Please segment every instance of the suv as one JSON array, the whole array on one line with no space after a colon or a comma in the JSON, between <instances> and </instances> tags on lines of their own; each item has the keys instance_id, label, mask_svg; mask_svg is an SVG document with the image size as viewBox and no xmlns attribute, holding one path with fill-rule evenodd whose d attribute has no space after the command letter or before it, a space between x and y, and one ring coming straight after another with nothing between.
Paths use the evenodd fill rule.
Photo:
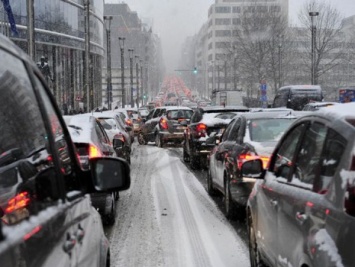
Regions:
<instances>
[{"instance_id":1,"label":"suv","mask_svg":"<svg viewBox=\"0 0 355 267\"><path fill-rule=\"evenodd\" d=\"M0 67L0 122L1 126L0 147L0 267L13 266L89 266L108 266L110 257L109 243L104 233L98 212L92 208L89 194L96 192L111 192L128 189L130 185L129 164L117 158L101 157L90 159L90 172L81 169L76 150L59 109L37 66L31 61L25 53L4 36L0 34L0 57L3 63Z\"/></svg>"},{"instance_id":2,"label":"suv","mask_svg":"<svg viewBox=\"0 0 355 267\"><path fill-rule=\"evenodd\" d=\"M261 159L257 159L245 162L242 167L243 175L258 178L249 197L247 208L248 231L250 243L250 258L253 266L263 266L262 262L271 266L354 266L355 258L354 250L355 228L355 103L346 103L332 106L302 117L295 121L285 133L276 146L271 156L268 169L263 171Z\"/></svg>"},{"instance_id":3,"label":"suv","mask_svg":"<svg viewBox=\"0 0 355 267\"><path fill-rule=\"evenodd\" d=\"M238 107L227 106L225 107L216 106L212 107L202 107L195 110L190 120L190 123L187 127L184 133L183 154L183 160L186 162L190 162L190 166L194 169L198 169L202 166L206 168L207 166L207 156L211 151L216 143L215 142L215 138L213 142L209 142L209 137L221 136L223 132L234 116L235 116L240 112L249 112L248 108L242 106Z\"/></svg>"}]
</instances>

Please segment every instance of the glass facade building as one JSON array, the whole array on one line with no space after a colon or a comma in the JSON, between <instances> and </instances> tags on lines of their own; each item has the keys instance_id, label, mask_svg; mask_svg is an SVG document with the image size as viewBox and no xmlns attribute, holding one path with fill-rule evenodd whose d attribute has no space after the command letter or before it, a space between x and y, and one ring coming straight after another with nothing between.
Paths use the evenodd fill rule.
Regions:
<instances>
[{"instance_id":1,"label":"glass facade building","mask_svg":"<svg viewBox=\"0 0 355 267\"><path fill-rule=\"evenodd\" d=\"M82 103L86 106L85 100L87 87L85 83L85 11L84 2L87 0L33 0L34 4L35 50L35 58L36 62L40 62L41 57L46 58L50 70L50 74L46 74L45 77L59 105L65 114L71 111L78 111L82 107ZM101 71L105 53L104 44L104 23L103 18L104 0L90 0L90 67L89 71L90 75L90 81L89 88L93 88L91 96L93 107L100 106L102 101L102 76ZM25 51L28 52L27 33L27 0L9 0L14 17L18 34L16 36L11 32L7 14L0 2L0 29L2 33L8 36L19 46Z\"/></svg>"}]
</instances>

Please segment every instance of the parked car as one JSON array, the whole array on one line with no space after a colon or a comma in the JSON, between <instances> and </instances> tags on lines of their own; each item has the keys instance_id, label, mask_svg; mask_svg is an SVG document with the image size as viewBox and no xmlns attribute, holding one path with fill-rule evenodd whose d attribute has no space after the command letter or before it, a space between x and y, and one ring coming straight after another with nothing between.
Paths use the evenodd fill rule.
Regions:
<instances>
[{"instance_id":1,"label":"parked car","mask_svg":"<svg viewBox=\"0 0 355 267\"><path fill-rule=\"evenodd\" d=\"M131 129L131 128L120 123L120 119L118 114L111 111L101 112L93 113L92 115L97 118L102 125L106 132L112 144L117 156L126 159L130 164L131 146L131 139L129 133L126 128Z\"/></svg>"},{"instance_id":2,"label":"parked car","mask_svg":"<svg viewBox=\"0 0 355 267\"><path fill-rule=\"evenodd\" d=\"M184 131L189 123L191 116L193 112L192 109L185 107L167 107L165 113L165 114L160 117L159 122L156 126L155 133L155 144L159 147L164 147L167 143L172 142L177 145L181 145L181 144L184 139Z\"/></svg>"},{"instance_id":3,"label":"parked car","mask_svg":"<svg viewBox=\"0 0 355 267\"><path fill-rule=\"evenodd\" d=\"M40 71L24 52L4 36L0 34L0 57L3 64L0 64L0 121L1 125L0 148L0 267L19 266L109 266L109 243L104 233L99 214L92 208L89 193L100 192L109 192L128 189L130 185L129 165L125 161L110 157L99 157L90 159L90 171L82 170L76 155L76 150L56 102ZM117 170L114 177L106 175L113 169Z\"/></svg>"},{"instance_id":4,"label":"parked car","mask_svg":"<svg viewBox=\"0 0 355 267\"><path fill-rule=\"evenodd\" d=\"M126 126L130 127L131 128L127 128L131 139L131 143L135 142L134 141L135 133L134 135L133 122L133 117L128 113L126 109L120 108L116 108L118 109L114 109L113 112L118 113L121 117L123 121Z\"/></svg>"},{"instance_id":5,"label":"parked car","mask_svg":"<svg viewBox=\"0 0 355 267\"><path fill-rule=\"evenodd\" d=\"M140 131L137 136L139 144L144 145L148 143L149 142L154 142L155 140L156 131L156 127L159 121L161 116L165 113L166 109L166 107L157 107L152 110L151 110L147 116L143 121L144 122L142 126Z\"/></svg>"},{"instance_id":6,"label":"parked car","mask_svg":"<svg viewBox=\"0 0 355 267\"><path fill-rule=\"evenodd\" d=\"M183 160L186 162L190 162L190 166L195 169L199 169L202 165L206 169L208 164L207 160L207 156L214 147L215 143L208 140L211 135L215 136L216 135L220 137L227 126L235 115L241 112L249 112L248 108L242 106L230 107L229 106L223 107L218 106L212 107L202 107L195 110L190 120L190 123L184 132L183 153Z\"/></svg>"},{"instance_id":7,"label":"parked car","mask_svg":"<svg viewBox=\"0 0 355 267\"><path fill-rule=\"evenodd\" d=\"M242 167L242 175L258 178L249 197L247 207L247 219L250 244L250 258L252 266L262 266L263 263L272 266L354 266L355 256L353 248L355 238L355 155L355 103L347 103L322 109L309 115L303 116L293 123L280 140L271 156L268 169L264 172L261 159L255 159L244 163Z\"/></svg>"},{"instance_id":8,"label":"parked car","mask_svg":"<svg viewBox=\"0 0 355 267\"><path fill-rule=\"evenodd\" d=\"M321 109L319 108L328 107L334 105L341 104L337 102L310 102L304 106L302 110L305 111L315 111Z\"/></svg>"},{"instance_id":9,"label":"parked car","mask_svg":"<svg viewBox=\"0 0 355 267\"><path fill-rule=\"evenodd\" d=\"M83 169L90 170L90 159L93 158L105 156L114 156L116 155L109 138L99 120L90 114L80 114L82 115L64 116L64 118L70 131L71 137L76 147L79 158ZM118 192L100 193L92 193L91 196L92 205L98 210L102 217L104 224L110 225L114 224L116 217L116 206L115 202L118 198Z\"/></svg>"},{"instance_id":10,"label":"parked car","mask_svg":"<svg viewBox=\"0 0 355 267\"><path fill-rule=\"evenodd\" d=\"M217 191L224 196L225 216L230 219L239 218L244 218L247 200L254 184L255 180L241 175L241 164L246 160L257 157L263 161L263 168L266 168L271 153L282 135L292 122L297 118L295 112L291 111L254 112L240 113L235 116L224 132L221 138L211 152L209 156L209 167L207 177L207 190L210 195L214 195Z\"/></svg>"}]
</instances>

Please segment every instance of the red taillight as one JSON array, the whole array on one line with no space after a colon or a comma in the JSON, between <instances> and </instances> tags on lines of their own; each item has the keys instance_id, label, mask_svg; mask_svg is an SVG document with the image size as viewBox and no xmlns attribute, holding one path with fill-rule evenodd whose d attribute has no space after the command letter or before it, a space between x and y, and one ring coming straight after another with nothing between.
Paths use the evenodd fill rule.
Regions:
<instances>
[{"instance_id":1,"label":"red taillight","mask_svg":"<svg viewBox=\"0 0 355 267\"><path fill-rule=\"evenodd\" d=\"M201 123L197 125L196 128L196 132L199 137L205 137L207 132L207 126L204 124Z\"/></svg>"},{"instance_id":2,"label":"red taillight","mask_svg":"<svg viewBox=\"0 0 355 267\"><path fill-rule=\"evenodd\" d=\"M30 201L29 193L27 192L21 192L14 197L9 200L8 203L6 210L5 208L5 213L11 213L22 208L26 207Z\"/></svg>"},{"instance_id":3,"label":"red taillight","mask_svg":"<svg viewBox=\"0 0 355 267\"><path fill-rule=\"evenodd\" d=\"M168 130L168 125L167 120L166 120L163 118L161 118L159 123L161 128L166 130L167 128Z\"/></svg>"},{"instance_id":4,"label":"red taillight","mask_svg":"<svg viewBox=\"0 0 355 267\"><path fill-rule=\"evenodd\" d=\"M89 148L89 158L93 158L102 156L102 155L100 151L96 146L92 145L90 145Z\"/></svg>"},{"instance_id":5,"label":"red taillight","mask_svg":"<svg viewBox=\"0 0 355 267\"><path fill-rule=\"evenodd\" d=\"M133 124L132 120L128 119L125 120L126 125L130 126L134 125Z\"/></svg>"},{"instance_id":6,"label":"red taillight","mask_svg":"<svg viewBox=\"0 0 355 267\"><path fill-rule=\"evenodd\" d=\"M123 142L124 144L125 140L125 139L123 135L121 134L116 134L113 139L117 139Z\"/></svg>"}]
</instances>

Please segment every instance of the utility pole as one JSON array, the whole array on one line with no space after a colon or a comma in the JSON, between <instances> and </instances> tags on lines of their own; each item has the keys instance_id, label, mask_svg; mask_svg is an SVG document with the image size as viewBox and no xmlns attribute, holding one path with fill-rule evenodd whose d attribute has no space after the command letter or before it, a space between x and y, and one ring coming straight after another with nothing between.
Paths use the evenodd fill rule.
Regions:
<instances>
[{"instance_id":1,"label":"utility pole","mask_svg":"<svg viewBox=\"0 0 355 267\"><path fill-rule=\"evenodd\" d=\"M122 97L122 108L125 108L126 104L126 94L124 86L124 52L124 44L125 38L123 37L118 37L119 41L121 56L121 79Z\"/></svg>"},{"instance_id":2,"label":"utility pole","mask_svg":"<svg viewBox=\"0 0 355 267\"><path fill-rule=\"evenodd\" d=\"M106 23L107 43L107 101L108 109L110 110L113 108L111 107L112 101L112 80L111 61L111 22L113 17L111 16L104 16L105 23Z\"/></svg>"},{"instance_id":3,"label":"utility pole","mask_svg":"<svg viewBox=\"0 0 355 267\"><path fill-rule=\"evenodd\" d=\"M227 89L227 58L226 60L227 56L225 53L224 68L224 88L226 92Z\"/></svg>"},{"instance_id":4,"label":"utility pole","mask_svg":"<svg viewBox=\"0 0 355 267\"><path fill-rule=\"evenodd\" d=\"M27 36L28 50L28 54L30 58L34 61L35 61L35 42L34 19L34 0L27 0Z\"/></svg>"},{"instance_id":5,"label":"utility pole","mask_svg":"<svg viewBox=\"0 0 355 267\"><path fill-rule=\"evenodd\" d=\"M141 72L140 70L141 76L140 74L141 82L141 90L142 106L144 106L144 98L143 100L144 92L144 79L143 64L143 60L140 60L141 66Z\"/></svg>"},{"instance_id":6,"label":"utility pole","mask_svg":"<svg viewBox=\"0 0 355 267\"><path fill-rule=\"evenodd\" d=\"M131 86L130 95L130 102L131 108L134 108L134 104L133 89L134 89L133 86L133 55L134 49L128 49L130 61L130 88Z\"/></svg>"},{"instance_id":7,"label":"utility pole","mask_svg":"<svg viewBox=\"0 0 355 267\"><path fill-rule=\"evenodd\" d=\"M135 57L136 59L136 80L137 88L136 93L137 91L136 100L137 98L136 104L137 102L137 108L139 108L139 99L140 95L139 90L140 92L139 83L139 56L136 55Z\"/></svg>"},{"instance_id":8,"label":"utility pole","mask_svg":"<svg viewBox=\"0 0 355 267\"><path fill-rule=\"evenodd\" d=\"M87 0L86 1L84 6L86 15L85 16L85 72L86 98L87 112L91 111L90 110L90 92L91 94L90 85L90 2L91 1Z\"/></svg>"},{"instance_id":9,"label":"utility pole","mask_svg":"<svg viewBox=\"0 0 355 267\"><path fill-rule=\"evenodd\" d=\"M280 37L280 41L278 46L279 58L279 88L282 87L282 37Z\"/></svg>"},{"instance_id":10,"label":"utility pole","mask_svg":"<svg viewBox=\"0 0 355 267\"><path fill-rule=\"evenodd\" d=\"M314 17L318 16L319 14L319 12L309 12L309 16L311 17L311 42L312 40L311 45L311 84L314 85L318 82L316 80L315 65L316 57L315 53L316 47L316 27L314 24Z\"/></svg>"}]
</instances>

